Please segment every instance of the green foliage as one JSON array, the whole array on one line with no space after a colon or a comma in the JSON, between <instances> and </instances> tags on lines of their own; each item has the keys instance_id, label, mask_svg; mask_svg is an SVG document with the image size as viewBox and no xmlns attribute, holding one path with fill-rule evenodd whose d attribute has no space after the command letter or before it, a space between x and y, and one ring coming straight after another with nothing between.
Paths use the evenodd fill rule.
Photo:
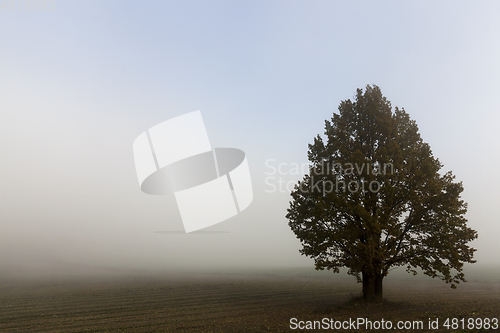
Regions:
<instances>
[{"instance_id":1,"label":"green foliage","mask_svg":"<svg viewBox=\"0 0 500 333\"><path fill-rule=\"evenodd\" d=\"M372 276L387 275L391 267L406 266L408 271L416 274L415 268L420 267L428 276L440 278L455 288L455 284L465 280L462 271L463 263L474 263L473 254L476 250L466 245L477 237L477 232L468 227L464 216L468 205L459 197L463 190L462 182L454 182L455 176L450 172L440 175L441 163L433 155L428 144L421 139L416 122L402 109L393 109L378 87L368 85L364 92L358 88L354 103L349 99L340 103L338 114L334 113L330 121L325 122L326 143L319 134L309 146L308 157L311 163L310 172L295 186L287 215L289 226L302 243L300 253L314 259L316 269L329 269L339 273L339 267L349 267L349 273L360 279L360 273Z\"/></svg>"}]
</instances>

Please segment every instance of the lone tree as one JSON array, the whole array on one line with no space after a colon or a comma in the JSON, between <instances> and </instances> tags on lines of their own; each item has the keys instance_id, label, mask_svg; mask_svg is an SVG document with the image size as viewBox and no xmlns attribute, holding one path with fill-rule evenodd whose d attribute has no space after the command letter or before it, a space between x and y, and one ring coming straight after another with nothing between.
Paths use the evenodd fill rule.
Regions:
<instances>
[{"instance_id":1,"label":"lone tree","mask_svg":"<svg viewBox=\"0 0 500 333\"><path fill-rule=\"evenodd\" d=\"M440 278L455 288L460 281L466 282L462 271L464 263L474 263L473 255L476 250L466 244L477 238L477 232L466 226L467 221L464 217L467 205L460 197L463 187L461 182L454 182L455 177L451 171L441 175L442 164L434 157L428 144L422 141L416 124L404 110L396 107L393 112L390 102L381 94L380 87L368 85L364 92L358 88L354 102L347 100L340 102L338 114L334 113L331 121L325 121L326 144L319 134L309 146L308 157L311 165L308 173L294 188L287 216L290 227L302 244L301 254L314 259L316 270L330 269L337 274L340 267L346 267L362 284L363 297L367 300L382 299L382 281L392 267L402 266L415 275L417 266L427 275Z\"/></svg>"}]
</instances>

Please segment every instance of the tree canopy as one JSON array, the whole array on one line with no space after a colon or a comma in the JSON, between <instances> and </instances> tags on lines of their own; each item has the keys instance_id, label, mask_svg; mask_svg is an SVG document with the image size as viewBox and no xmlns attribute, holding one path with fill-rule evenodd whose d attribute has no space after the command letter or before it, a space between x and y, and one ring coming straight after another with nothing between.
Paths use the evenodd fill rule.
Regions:
<instances>
[{"instance_id":1,"label":"tree canopy","mask_svg":"<svg viewBox=\"0 0 500 333\"><path fill-rule=\"evenodd\" d=\"M477 232L468 227L466 217L467 203L461 199L463 187L461 182L456 182L453 172L439 173L443 166L420 136L417 125L402 108L392 108L390 102L383 96L379 87L367 85L365 90L358 89L354 101L348 100L342 101L330 121L325 121L324 140L319 134L309 146L308 156L311 166L308 174L295 185L287 216L290 228L301 241L300 253L314 259L316 269L329 269L338 274L340 267L347 267L349 274L356 276L363 285L363 294L366 299L382 298L382 281L392 267L404 266L410 272L417 274L416 268L421 268L425 274L442 279L453 288L461 281L466 282L463 272L463 263L474 263L473 255L476 250L467 245L477 237Z\"/></svg>"}]
</instances>

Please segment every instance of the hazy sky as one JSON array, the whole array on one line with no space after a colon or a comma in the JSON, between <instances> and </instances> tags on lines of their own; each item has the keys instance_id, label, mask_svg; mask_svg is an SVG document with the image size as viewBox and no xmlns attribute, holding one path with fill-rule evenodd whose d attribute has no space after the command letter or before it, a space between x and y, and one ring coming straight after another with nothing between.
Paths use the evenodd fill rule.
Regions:
<instances>
[{"instance_id":1,"label":"hazy sky","mask_svg":"<svg viewBox=\"0 0 500 333\"><path fill-rule=\"evenodd\" d=\"M496 1L245 1L52 1L51 11L0 10L0 203L0 267L24 266L43 267L58 263L132 269L156 269L312 265L313 261L298 254L300 244L287 225L288 193L268 193L266 159L270 164L307 162L307 146L316 134L323 133L324 120L331 117L341 100L353 98L356 89L376 83L394 106L404 107L420 128L421 135L444 165L443 171L452 170L465 187L463 198L469 203L468 224L479 232L476 257L480 263L499 263L499 195L500 51L500 2ZM191 234L173 233L184 229L173 196L150 196L139 191L131 146L135 138L147 129L169 118L200 109L213 147L237 147L247 154L254 186L254 202L243 213L206 230L220 233ZM284 182L298 179L297 175L284 175Z\"/></svg>"}]
</instances>

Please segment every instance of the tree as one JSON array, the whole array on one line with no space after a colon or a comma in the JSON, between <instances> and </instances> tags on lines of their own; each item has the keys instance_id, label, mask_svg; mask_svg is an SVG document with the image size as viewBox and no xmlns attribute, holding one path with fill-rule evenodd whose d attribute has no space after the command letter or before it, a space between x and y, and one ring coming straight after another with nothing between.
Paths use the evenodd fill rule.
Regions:
<instances>
[{"instance_id":1,"label":"tree","mask_svg":"<svg viewBox=\"0 0 500 333\"><path fill-rule=\"evenodd\" d=\"M316 270L330 269L337 274L342 266L361 283L364 300L374 300L382 298L382 281L392 267L405 266L408 272L417 274L416 268L421 268L424 274L442 279L453 288L461 281L466 282L463 271L463 263L474 263L473 255L476 250L466 244L477 238L477 232L468 227L464 215L468 206L461 198L463 187L461 182L454 182L455 177L451 171L439 174L442 164L433 155L429 145L421 139L416 122L403 110L396 107L393 112L390 102L381 94L380 87L367 85L365 92L358 88L354 103L348 99L339 104L339 113L334 113L330 121L325 121L326 144L319 134L309 146L308 157L310 164L309 172L294 188L287 216L290 227L302 244L300 253L314 259Z\"/></svg>"}]
</instances>

